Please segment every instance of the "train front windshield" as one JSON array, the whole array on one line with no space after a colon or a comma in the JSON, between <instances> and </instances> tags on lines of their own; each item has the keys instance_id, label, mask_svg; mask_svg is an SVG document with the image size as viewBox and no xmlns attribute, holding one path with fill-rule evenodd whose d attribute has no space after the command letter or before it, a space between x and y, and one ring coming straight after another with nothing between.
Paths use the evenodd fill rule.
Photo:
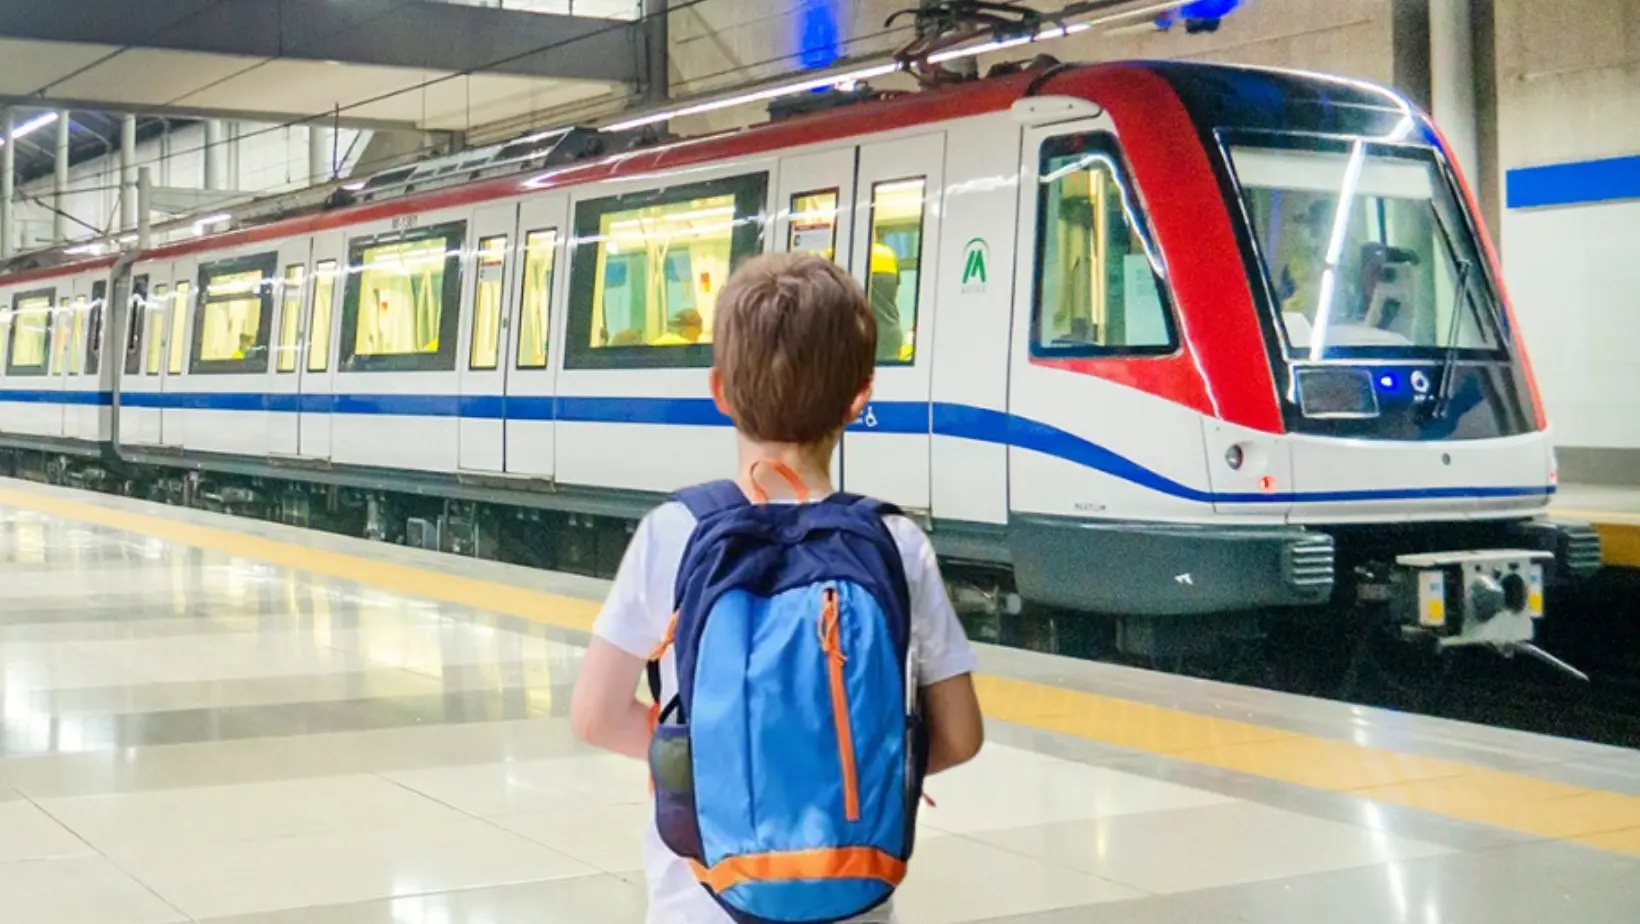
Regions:
<instances>
[{"instance_id":1,"label":"train front windshield","mask_svg":"<svg viewBox=\"0 0 1640 924\"><path fill-rule=\"evenodd\" d=\"M1287 144L1265 140L1229 144L1230 155L1274 295L1289 357L1298 361L1347 358L1434 359L1456 354L1477 357L1499 355L1502 341L1496 302L1458 198L1429 149L1357 142Z\"/></svg>"}]
</instances>

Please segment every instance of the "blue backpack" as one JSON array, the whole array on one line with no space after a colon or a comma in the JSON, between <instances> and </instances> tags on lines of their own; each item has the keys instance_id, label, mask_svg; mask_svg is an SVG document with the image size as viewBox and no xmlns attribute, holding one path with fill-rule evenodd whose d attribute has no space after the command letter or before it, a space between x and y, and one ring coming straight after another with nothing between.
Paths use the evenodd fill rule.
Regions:
<instances>
[{"instance_id":1,"label":"blue backpack","mask_svg":"<svg viewBox=\"0 0 1640 924\"><path fill-rule=\"evenodd\" d=\"M839 922L886 902L902 879L913 847L915 820L927 759L927 740L911 679L909 593L900 554L882 517L898 512L889 505L842 493L811 504L751 504L734 482L716 482L676 494L698 520L678 570L675 623L667 641L676 647L677 693L658 713L649 757L659 834L670 850L688 860L703 886L734 919L745 924ZM662 644L648 664L649 689L659 705Z\"/></svg>"}]
</instances>

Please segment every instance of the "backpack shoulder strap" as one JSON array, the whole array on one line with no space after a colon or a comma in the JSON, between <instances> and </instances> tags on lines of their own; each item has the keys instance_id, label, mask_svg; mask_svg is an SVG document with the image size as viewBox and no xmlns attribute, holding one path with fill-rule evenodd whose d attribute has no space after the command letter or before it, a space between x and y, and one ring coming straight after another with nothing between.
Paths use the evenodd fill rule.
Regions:
<instances>
[{"instance_id":1,"label":"backpack shoulder strap","mask_svg":"<svg viewBox=\"0 0 1640 924\"><path fill-rule=\"evenodd\" d=\"M679 490L672 495L673 499L683 504L698 522L715 513L738 506L743 506L749 503L739 486L732 480L720 480L697 485Z\"/></svg>"},{"instance_id":2,"label":"backpack shoulder strap","mask_svg":"<svg viewBox=\"0 0 1640 924\"><path fill-rule=\"evenodd\" d=\"M850 507L874 514L879 517L885 517L904 514L899 507L891 503L860 495L846 492L836 492L826 498L827 502Z\"/></svg>"}]
</instances>

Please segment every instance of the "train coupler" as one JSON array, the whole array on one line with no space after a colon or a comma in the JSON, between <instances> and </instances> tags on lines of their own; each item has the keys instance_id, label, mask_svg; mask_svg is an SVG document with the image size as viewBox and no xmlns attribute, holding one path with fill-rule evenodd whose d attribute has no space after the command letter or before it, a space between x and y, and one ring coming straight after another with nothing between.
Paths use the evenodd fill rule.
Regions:
<instances>
[{"instance_id":1,"label":"train coupler","mask_svg":"<svg viewBox=\"0 0 1640 924\"><path fill-rule=\"evenodd\" d=\"M1522 652L1582 680L1588 676L1534 644L1536 623L1545 613L1545 565L1555 557L1552 552L1524 549L1499 549L1425 553L1397 556L1388 594L1408 638L1433 638L1439 650L1483 645L1507 656Z\"/></svg>"}]
</instances>

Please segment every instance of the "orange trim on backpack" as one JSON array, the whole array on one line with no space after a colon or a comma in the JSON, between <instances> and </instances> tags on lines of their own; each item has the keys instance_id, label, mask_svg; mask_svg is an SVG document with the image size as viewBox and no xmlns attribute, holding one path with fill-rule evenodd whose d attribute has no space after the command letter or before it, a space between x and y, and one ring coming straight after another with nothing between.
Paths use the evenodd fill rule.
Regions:
<instances>
[{"instance_id":1,"label":"orange trim on backpack","mask_svg":"<svg viewBox=\"0 0 1640 924\"><path fill-rule=\"evenodd\" d=\"M805 484L792 468L780 460L757 459L749 467L747 480L751 488L752 500L759 504L767 503L769 499L768 494L757 481L757 473L759 466L768 466L788 484L799 502L807 502L810 498L810 492Z\"/></svg>"},{"instance_id":2,"label":"orange trim on backpack","mask_svg":"<svg viewBox=\"0 0 1640 924\"><path fill-rule=\"evenodd\" d=\"M746 855L727 858L709 868L693 860L688 861L698 880L718 894L736 886L751 883L799 880L874 879L896 887L906 875L906 862L880 850L867 847L846 847L842 848Z\"/></svg>"},{"instance_id":3,"label":"orange trim on backpack","mask_svg":"<svg viewBox=\"0 0 1640 924\"><path fill-rule=\"evenodd\" d=\"M674 643L678 621L678 613L674 612L662 640L650 654L647 660L652 661L658 661Z\"/></svg>"},{"instance_id":4,"label":"orange trim on backpack","mask_svg":"<svg viewBox=\"0 0 1640 924\"><path fill-rule=\"evenodd\" d=\"M847 821L858 821L860 816L860 802L858 778L844 668L846 657L842 649L839 619L838 593L836 589L828 587L823 594L823 605L818 628L822 649L826 656L830 694L837 740L844 799L844 813Z\"/></svg>"}]
</instances>

